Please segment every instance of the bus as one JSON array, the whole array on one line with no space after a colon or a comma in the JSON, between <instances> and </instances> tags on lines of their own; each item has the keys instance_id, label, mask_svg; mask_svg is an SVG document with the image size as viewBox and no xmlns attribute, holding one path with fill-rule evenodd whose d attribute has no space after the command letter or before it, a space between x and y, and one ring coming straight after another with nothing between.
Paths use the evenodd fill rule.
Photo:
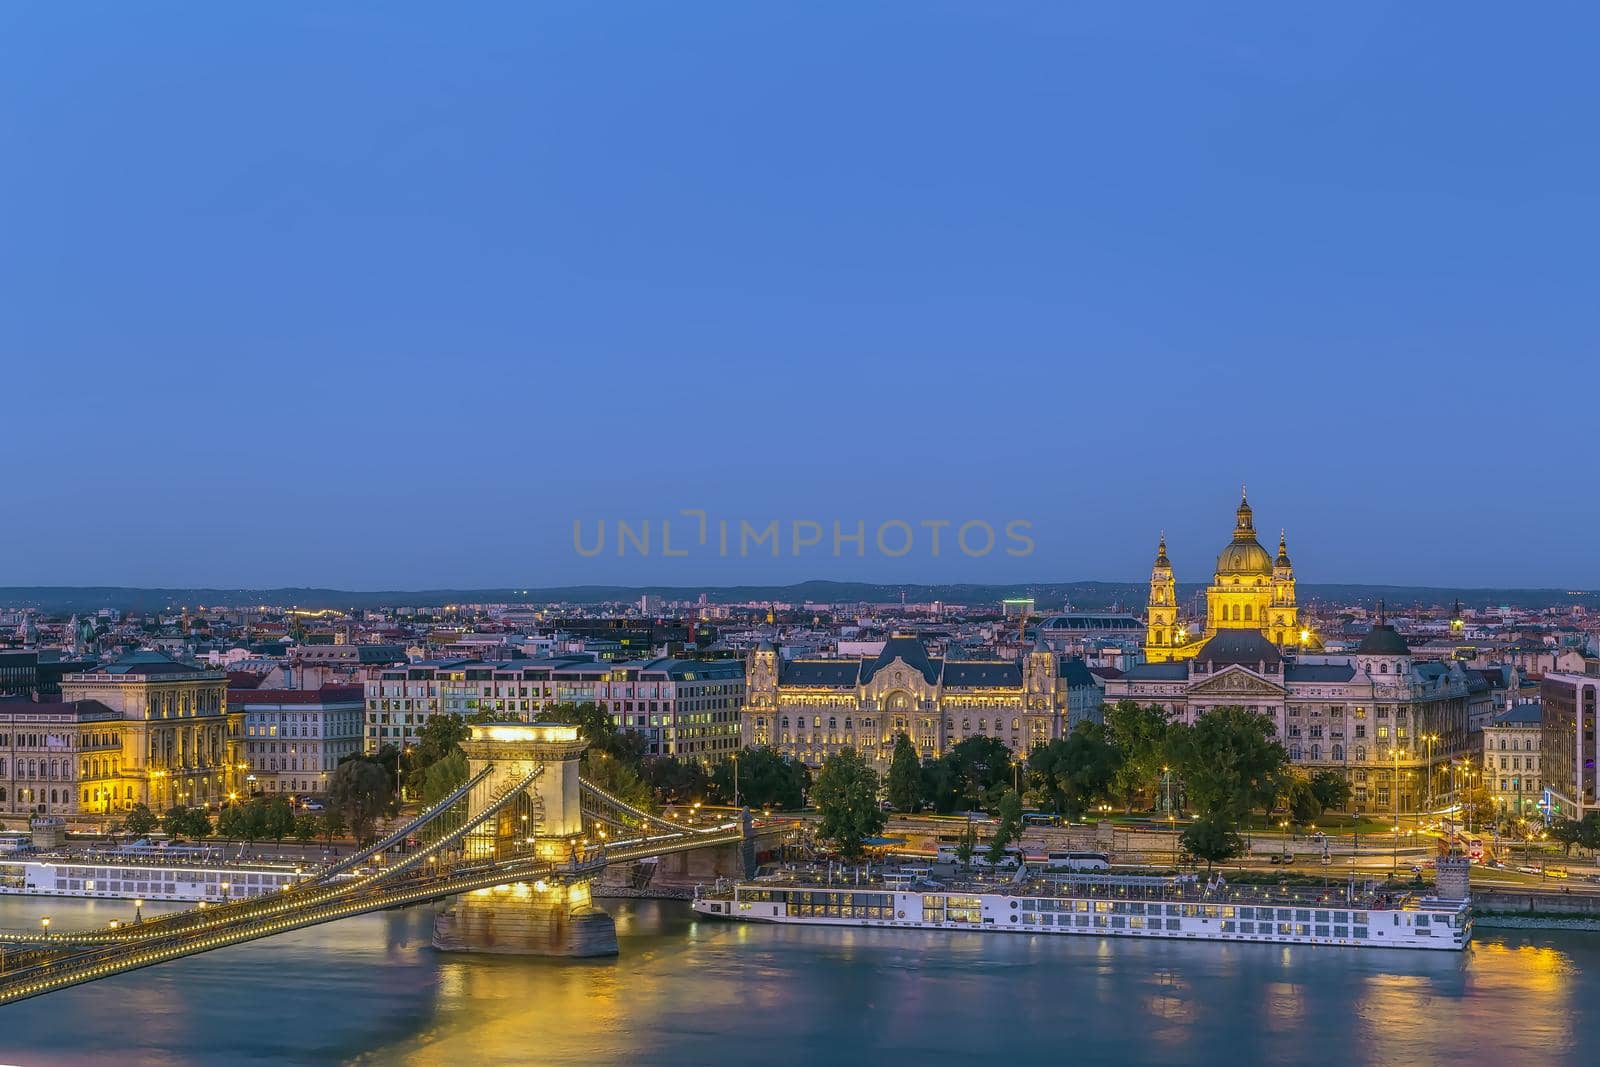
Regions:
<instances>
[{"instance_id":1,"label":"bus","mask_svg":"<svg viewBox=\"0 0 1600 1067\"><path fill-rule=\"evenodd\" d=\"M1110 866L1109 857L1106 853L1086 851L1052 851L1046 854L1045 865L1047 870L1056 871L1108 871Z\"/></svg>"},{"instance_id":2,"label":"bus","mask_svg":"<svg viewBox=\"0 0 1600 1067\"><path fill-rule=\"evenodd\" d=\"M1001 869L1015 869L1025 861L1022 849L1017 846L1007 846L1003 851L1001 859L997 865L990 862L989 855L989 845L979 844L972 847L971 866L995 866ZM959 863L958 846L942 844L937 849L936 862L954 864Z\"/></svg>"}]
</instances>

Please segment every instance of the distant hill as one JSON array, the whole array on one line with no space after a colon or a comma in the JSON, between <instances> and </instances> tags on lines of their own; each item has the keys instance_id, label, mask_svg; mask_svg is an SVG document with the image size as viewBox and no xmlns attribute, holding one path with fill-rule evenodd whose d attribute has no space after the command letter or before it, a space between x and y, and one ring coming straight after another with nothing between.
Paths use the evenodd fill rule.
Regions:
<instances>
[{"instance_id":1,"label":"distant hill","mask_svg":"<svg viewBox=\"0 0 1600 1067\"><path fill-rule=\"evenodd\" d=\"M642 594L658 595L668 600L693 600L703 592L714 602L763 601L841 603L894 603L903 597L912 604L936 601L972 605L993 604L1010 597L1033 597L1038 611L1058 611L1067 603L1078 609L1103 609L1118 604L1135 611L1143 606L1148 586L1141 582L1032 582L1001 584L887 584L814 580L788 585L744 586L580 586L524 588L351 591L322 588L234 589L39 586L0 587L0 607L26 607L57 614L112 608L128 611L151 611L188 605L238 607L260 604L356 609L395 606L433 607L453 603L547 603L559 601L580 604L637 600ZM1499 606L1536 608L1584 602L1600 603L1600 591L1301 583L1298 588L1302 603L1317 601L1345 604L1384 599L1391 608L1450 605L1456 598L1471 609ZM1179 583L1179 596L1188 600L1206 587L1200 583Z\"/></svg>"}]
</instances>

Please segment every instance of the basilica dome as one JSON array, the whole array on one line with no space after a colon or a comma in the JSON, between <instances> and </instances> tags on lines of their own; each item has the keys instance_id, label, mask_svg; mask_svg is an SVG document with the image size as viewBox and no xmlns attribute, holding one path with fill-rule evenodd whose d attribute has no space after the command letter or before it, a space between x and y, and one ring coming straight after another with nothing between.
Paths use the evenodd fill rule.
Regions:
<instances>
[{"instance_id":1,"label":"basilica dome","mask_svg":"<svg viewBox=\"0 0 1600 1067\"><path fill-rule=\"evenodd\" d=\"M1272 559L1263 547L1253 539L1244 542L1236 541L1228 545L1218 557L1216 575L1221 576L1255 576L1270 577L1272 573Z\"/></svg>"},{"instance_id":2,"label":"basilica dome","mask_svg":"<svg viewBox=\"0 0 1600 1067\"><path fill-rule=\"evenodd\" d=\"M1242 498L1236 513L1236 525L1232 541L1219 554L1216 571L1217 577L1257 576L1270 577L1273 573L1273 559L1257 540L1253 525L1253 515L1247 499Z\"/></svg>"}]
</instances>

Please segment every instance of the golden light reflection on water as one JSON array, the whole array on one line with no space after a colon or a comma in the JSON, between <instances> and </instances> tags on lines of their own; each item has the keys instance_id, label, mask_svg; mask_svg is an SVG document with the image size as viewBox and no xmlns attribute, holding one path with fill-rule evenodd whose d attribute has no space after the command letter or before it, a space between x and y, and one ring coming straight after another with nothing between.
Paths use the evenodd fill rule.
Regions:
<instances>
[{"instance_id":1,"label":"golden light reflection on water","mask_svg":"<svg viewBox=\"0 0 1600 1067\"><path fill-rule=\"evenodd\" d=\"M122 977L7 1009L0 1058L44 1067L188 1063L526 1064L645 1065L760 1062L829 1067L953 1061L980 1063L1001 1054L1031 1062L1057 1062L1068 1040L1076 1062L1426 1064L1583 1063L1600 1041L1600 935L1485 931L1466 954L1100 938L996 937L965 932L776 927L697 920L676 904L607 904L625 941L619 959L582 961L436 953L428 944L431 916L421 909L363 917ZM73 902L0 902L17 926L41 912L66 917ZM8 1044L28 1048L30 1057L7 1057Z\"/></svg>"}]
</instances>

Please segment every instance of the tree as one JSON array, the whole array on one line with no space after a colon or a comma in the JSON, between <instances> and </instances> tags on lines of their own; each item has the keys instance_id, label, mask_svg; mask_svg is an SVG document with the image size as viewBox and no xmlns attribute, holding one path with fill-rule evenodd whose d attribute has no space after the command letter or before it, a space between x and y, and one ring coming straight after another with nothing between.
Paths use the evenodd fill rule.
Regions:
<instances>
[{"instance_id":1,"label":"tree","mask_svg":"<svg viewBox=\"0 0 1600 1067\"><path fill-rule=\"evenodd\" d=\"M303 846L314 840L321 830L321 821L315 813L303 812L296 817L292 836Z\"/></svg>"},{"instance_id":2,"label":"tree","mask_svg":"<svg viewBox=\"0 0 1600 1067\"><path fill-rule=\"evenodd\" d=\"M919 806L921 791L921 761L908 735L902 732L896 736L887 781L887 797L890 803L897 811L914 812Z\"/></svg>"},{"instance_id":3,"label":"tree","mask_svg":"<svg viewBox=\"0 0 1600 1067\"><path fill-rule=\"evenodd\" d=\"M160 821L145 803L134 804L123 820L126 831L136 836L142 837L149 834L155 830Z\"/></svg>"},{"instance_id":4,"label":"tree","mask_svg":"<svg viewBox=\"0 0 1600 1067\"><path fill-rule=\"evenodd\" d=\"M1291 773L1285 780L1284 804L1291 822L1298 826L1306 826L1314 822L1321 816L1323 808L1309 778L1302 773Z\"/></svg>"},{"instance_id":5,"label":"tree","mask_svg":"<svg viewBox=\"0 0 1600 1067\"><path fill-rule=\"evenodd\" d=\"M1183 780L1186 795L1202 815L1219 816L1228 827L1237 826L1251 809L1269 810L1279 793L1288 764L1286 751L1275 738L1275 726L1269 718L1238 706L1221 706L1202 713L1192 726L1176 725L1169 731L1169 749L1172 760Z\"/></svg>"},{"instance_id":6,"label":"tree","mask_svg":"<svg viewBox=\"0 0 1600 1067\"><path fill-rule=\"evenodd\" d=\"M427 773L435 764L461 751L458 745L470 735L468 724L458 713L429 715L419 734L417 744L406 752L404 761L408 787L425 782Z\"/></svg>"},{"instance_id":7,"label":"tree","mask_svg":"<svg viewBox=\"0 0 1600 1067\"><path fill-rule=\"evenodd\" d=\"M645 759L641 775L649 785L657 801L664 803L690 803L708 798L712 784L701 765L697 761L680 759L673 755ZM728 787L723 799L732 800L731 773L725 777Z\"/></svg>"},{"instance_id":8,"label":"tree","mask_svg":"<svg viewBox=\"0 0 1600 1067\"><path fill-rule=\"evenodd\" d=\"M205 810L198 808L188 810L184 825L184 833L197 843L201 842L213 832L213 825L211 819Z\"/></svg>"},{"instance_id":9,"label":"tree","mask_svg":"<svg viewBox=\"0 0 1600 1067\"><path fill-rule=\"evenodd\" d=\"M975 734L954 745L940 760L947 765L945 787L954 791L954 803L970 809L994 810L1002 791L1011 786L1012 764L1010 748L1000 738Z\"/></svg>"},{"instance_id":10,"label":"tree","mask_svg":"<svg viewBox=\"0 0 1600 1067\"><path fill-rule=\"evenodd\" d=\"M1107 741L1104 726L1087 721L1077 726L1066 739L1058 738L1036 746L1028 759L1030 774L1049 799L1054 810L1073 819L1080 819L1095 799L1108 794L1117 773L1119 754Z\"/></svg>"},{"instance_id":11,"label":"tree","mask_svg":"<svg viewBox=\"0 0 1600 1067\"><path fill-rule=\"evenodd\" d=\"M1223 815L1206 815L1197 820L1184 831L1180 838L1183 847L1193 856L1206 861L1208 875L1214 863L1224 861L1241 853L1245 844Z\"/></svg>"},{"instance_id":12,"label":"tree","mask_svg":"<svg viewBox=\"0 0 1600 1067\"><path fill-rule=\"evenodd\" d=\"M329 787L329 807L338 809L361 845L372 841L374 827L379 816L393 813L396 808L391 781L381 763L372 760L356 759L342 762L336 769Z\"/></svg>"},{"instance_id":13,"label":"tree","mask_svg":"<svg viewBox=\"0 0 1600 1067\"><path fill-rule=\"evenodd\" d=\"M252 824L252 814L256 809L253 804L239 804L235 803L223 808L218 817L217 828L219 835L228 840L255 840L260 834Z\"/></svg>"},{"instance_id":14,"label":"tree","mask_svg":"<svg viewBox=\"0 0 1600 1067\"><path fill-rule=\"evenodd\" d=\"M186 834L188 827L188 809L176 805L166 810L161 819L162 831L174 840L180 839Z\"/></svg>"},{"instance_id":15,"label":"tree","mask_svg":"<svg viewBox=\"0 0 1600 1067\"><path fill-rule=\"evenodd\" d=\"M865 841L879 834L886 823L886 816L878 801L878 776L867 760L848 746L825 760L811 794L820 816L819 831L822 836L832 840L846 858L855 859L862 855Z\"/></svg>"},{"instance_id":16,"label":"tree","mask_svg":"<svg viewBox=\"0 0 1600 1067\"><path fill-rule=\"evenodd\" d=\"M469 765L465 753L459 749L434 762L424 771L421 779L420 794L423 804L430 807L442 800L465 782L469 774Z\"/></svg>"},{"instance_id":17,"label":"tree","mask_svg":"<svg viewBox=\"0 0 1600 1067\"><path fill-rule=\"evenodd\" d=\"M348 827L344 815L337 807L329 806L321 815L321 829L325 836L325 841L331 846L334 837L342 835Z\"/></svg>"},{"instance_id":18,"label":"tree","mask_svg":"<svg viewBox=\"0 0 1600 1067\"><path fill-rule=\"evenodd\" d=\"M576 725L591 751L599 751L631 767L638 768L641 764L649 742L644 733L622 730L614 722L607 710L591 702L585 702L580 704L562 703L540 711L534 719L538 722L554 722Z\"/></svg>"},{"instance_id":19,"label":"tree","mask_svg":"<svg viewBox=\"0 0 1600 1067\"><path fill-rule=\"evenodd\" d=\"M1573 845L1580 844L1583 838L1583 824L1577 820L1564 817L1558 817L1552 821L1549 830L1550 837L1562 845L1564 855L1570 856L1570 852Z\"/></svg>"},{"instance_id":20,"label":"tree","mask_svg":"<svg viewBox=\"0 0 1600 1067\"><path fill-rule=\"evenodd\" d=\"M1486 785L1480 783L1473 786L1464 793L1462 799L1462 809L1470 827L1491 819L1495 811L1495 802L1492 794Z\"/></svg>"},{"instance_id":21,"label":"tree","mask_svg":"<svg viewBox=\"0 0 1600 1067\"><path fill-rule=\"evenodd\" d=\"M737 768L740 800L753 808L772 808L782 810L795 810L804 806L806 792L811 783L810 771L803 763L768 746L744 748L739 754ZM731 759L719 763L713 772L710 783L725 802L731 802L733 795L733 763Z\"/></svg>"},{"instance_id":22,"label":"tree","mask_svg":"<svg viewBox=\"0 0 1600 1067\"><path fill-rule=\"evenodd\" d=\"M960 798L955 769L951 761L945 758L923 760L920 770L920 798L922 807L944 816L955 811Z\"/></svg>"},{"instance_id":23,"label":"tree","mask_svg":"<svg viewBox=\"0 0 1600 1067\"><path fill-rule=\"evenodd\" d=\"M264 799L262 823L263 836L272 838L275 842L281 845L282 839L294 830L295 813L287 798L281 795Z\"/></svg>"},{"instance_id":24,"label":"tree","mask_svg":"<svg viewBox=\"0 0 1600 1067\"><path fill-rule=\"evenodd\" d=\"M1104 707L1103 715L1107 741L1117 750L1119 760L1112 787L1114 794L1123 800L1126 811L1131 811L1135 798L1143 792L1154 789L1159 782L1166 759L1167 736L1171 725L1170 714L1159 704L1141 705L1130 698Z\"/></svg>"},{"instance_id":25,"label":"tree","mask_svg":"<svg viewBox=\"0 0 1600 1067\"><path fill-rule=\"evenodd\" d=\"M1580 832L1578 844L1592 852L1600 852L1600 812L1591 811L1584 814L1580 824Z\"/></svg>"},{"instance_id":26,"label":"tree","mask_svg":"<svg viewBox=\"0 0 1600 1067\"><path fill-rule=\"evenodd\" d=\"M1343 811L1348 807L1352 794L1351 784L1344 775L1336 771L1326 769L1315 772L1310 779L1310 787L1323 811Z\"/></svg>"},{"instance_id":27,"label":"tree","mask_svg":"<svg viewBox=\"0 0 1600 1067\"><path fill-rule=\"evenodd\" d=\"M1020 839L1022 828L1022 803L1015 791L1007 790L1000 798L996 825L989 847L989 861L996 866L1001 863L1006 848Z\"/></svg>"},{"instance_id":28,"label":"tree","mask_svg":"<svg viewBox=\"0 0 1600 1067\"><path fill-rule=\"evenodd\" d=\"M974 822L969 817L958 840L956 847L956 856L959 863L964 866L969 865L975 852L977 844L977 831Z\"/></svg>"},{"instance_id":29,"label":"tree","mask_svg":"<svg viewBox=\"0 0 1600 1067\"><path fill-rule=\"evenodd\" d=\"M654 812L656 805L653 794L634 766L603 751L590 749L584 752L580 762L580 774L587 781L628 804L643 811Z\"/></svg>"}]
</instances>

